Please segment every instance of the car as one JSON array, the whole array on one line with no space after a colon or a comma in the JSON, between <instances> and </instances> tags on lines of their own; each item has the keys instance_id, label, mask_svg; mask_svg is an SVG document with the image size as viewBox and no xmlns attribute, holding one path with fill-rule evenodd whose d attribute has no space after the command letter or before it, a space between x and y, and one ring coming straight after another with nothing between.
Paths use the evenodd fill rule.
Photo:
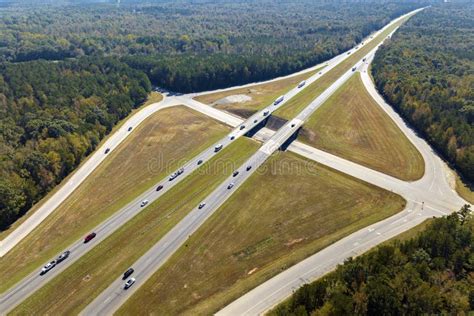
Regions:
<instances>
[{"instance_id":1,"label":"car","mask_svg":"<svg viewBox=\"0 0 474 316\"><path fill-rule=\"evenodd\" d=\"M177 172L178 175L182 174L184 172L184 168L182 168L184 167L180 168Z\"/></svg>"},{"instance_id":2,"label":"car","mask_svg":"<svg viewBox=\"0 0 474 316\"><path fill-rule=\"evenodd\" d=\"M269 111L267 110L263 112L263 116L267 116L269 113Z\"/></svg>"},{"instance_id":3,"label":"car","mask_svg":"<svg viewBox=\"0 0 474 316\"><path fill-rule=\"evenodd\" d=\"M105 154L109 153L110 152L110 148L108 148L105 150Z\"/></svg>"},{"instance_id":4,"label":"car","mask_svg":"<svg viewBox=\"0 0 474 316\"><path fill-rule=\"evenodd\" d=\"M239 171L234 171L233 173L233 177L236 177L239 173Z\"/></svg>"},{"instance_id":5,"label":"car","mask_svg":"<svg viewBox=\"0 0 474 316\"><path fill-rule=\"evenodd\" d=\"M291 128L294 128L295 126L295 124L291 124Z\"/></svg>"},{"instance_id":6,"label":"car","mask_svg":"<svg viewBox=\"0 0 474 316\"><path fill-rule=\"evenodd\" d=\"M360 47L356 46L355 49L358 49Z\"/></svg>"},{"instance_id":7,"label":"car","mask_svg":"<svg viewBox=\"0 0 474 316\"><path fill-rule=\"evenodd\" d=\"M305 81L301 81L298 85L298 86L296 87L301 88L304 86L306 82Z\"/></svg>"},{"instance_id":8,"label":"car","mask_svg":"<svg viewBox=\"0 0 474 316\"><path fill-rule=\"evenodd\" d=\"M241 130L243 130L245 127L245 125L242 125L238 128Z\"/></svg>"},{"instance_id":9,"label":"car","mask_svg":"<svg viewBox=\"0 0 474 316\"><path fill-rule=\"evenodd\" d=\"M156 191L161 191L159 190L163 189L163 185L159 185L156 189Z\"/></svg>"},{"instance_id":10,"label":"car","mask_svg":"<svg viewBox=\"0 0 474 316\"><path fill-rule=\"evenodd\" d=\"M52 260L52 261L46 264L42 269L40 273L42 275L43 275L49 271L56 266L56 260Z\"/></svg>"},{"instance_id":11,"label":"car","mask_svg":"<svg viewBox=\"0 0 474 316\"><path fill-rule=\"evenodd\" d=\"M70 256L70 252L71 251L67 250L60 255L59 256L56 260L56 263L59 263L63 261L68 258L69 254Z\"/></svg>"},{"instance_id":12,"label":"car","mask_svg":"<svg viewBox=\"0 0 474 316\"><path fill-rule=\"evenodd\" d=\"M216 152L220 151L223 147L223 145L221 144L219 144L215 146L214 151L215 152Z\"/></svg>"},{"instance_id":13,"label":"car","mask_svg":"<svg viewBox=\"0 0 474 316\"><path fill-rule=\"evenodd\" d=\"M320 71L319 74L320 75L323 73Z\"/></svg>"},{"instance_id":14,"label":"car","mask_svg":"<svg viewBox=\"0 0 474 316\"><path fill-rule=\"evenodd\" d=\"M247 171L251 170L252 166L250 165L249 164L246 168Z\"/></svg>"},{"instance_id":15,"label":"car","mask_svg":"<svg viewBox=\"0 0 474 316\"><path fill-rule=\"evenodd\" d=\"M85 237L84 242L84 243L88 243L91 240L96 237L96 233L94 232L91 233Z\"/></svg>"},{"instance_id":16,"label":"car","mask_svg":"<svg viewBox=\"0 0 474 316\"><path fill-rule=\"evenodd\" d=\"M129 127L128 129L129 133L132 129L132 127Z\"/></svg>"},{"instance_id":17,"label":"car","mask_svg":"<svg viewBox=\"0 0 474 316\"><path fill-rule=\"evenodd\" d=\"M235 138L235 136L233 134L231 137L230 135L230 140L234 140Z\"/></svg>"},{"instance_id":18,"label":"car","mask_svg":"<svg viewBox=\"0 0 474 316\"><path fill-rule=\"evenodd\" d=\"M364 42L362 42L361 45L364 45Z\"/></svg>"},{"instance_id":19,"label":"car","mask_svg":"<svg viewBox=\"0 0 474 316\"><path fill-rule=\"evenodd\" d=\"M254 123L257 123L259 121L256 119L255 118Z\"/></svg>"},{"instance_id":20,"label":"car","mask_svg":"<svg viewBox=\"0 0 474 316\"><path fill-rule=\"evenodd\" d=\"M135 282L136 281L135 278L130 278L124 285L124 290L126 290L130 288Z\"/></svg>"},{"instance_id":21,"label":"car","mask_svg":"<svg viewBox=\"0 0 474 316\"><path fill-rule=\"evenodd\" d=\"M146 206L149 202L148 200L143 200L140 205L142 207Z\"/></svg>"},{"instance_id":22,"label":"car","mask_svg":"<svg viewBox=\"0 0 474 316\"><path fill-rule=\"evenodd\" d=\"M228 188L229 190L233 188L234 187L234 183L233 182L231 183L227 186L227 190Z\"/></svg>"},{"instance_id":23,"label":"car","mask_svg":"<svg viewBox=\"0 0 474 316\"><path fill-rule=\"evenodd\" d=\"M355 67L353 67L352 69L353 73L357 68Z\"/></svg>"},{"instance_id":24,"label":"car","mask_svg":"<svg viewBox=\"0 0 474 316\"><path fill-rule=\"evenodd\" d=\"M365 62L366 60L366 58L362 58L364 59L361 61Z\"/></svg>"},{"instance_id":25,"label":"car","mask_svg":"<svg viewBox=\"0 0 474 316\"><path fill-rule=\"evenodd\" d=\"M178 175L175 173L174 173L170 175L169 180L170 181L174 180Z\"/></svg>"},{"instance_id":26,"label":"car","mask_svg":"<svg viewBox=\"0 0 474 316\"><path fill-rule=\"evenodd\" d=\"M201 160L198 160L197 165L199 165L203 163L203 160L199 159Z\"/></svg>"},{"instance_id":27,"label":"car","mask_svg":"<svg viewBox=\"0 0 474 316\"><path fill-rule=\"evenodd\" d=\"M134 270L133 268L129 268L128 270L124 272L122 279L122 280L126 280L132 273L133 275Z\"/></svg>"},{"instance_id":28,"label":"car","mask_svg":"<svg viewBox=\"0 0 474 316\"><path fill-rule=\"evenodd\" d=\"M202 209L206 204L205 202L201 202L198 207L198 209Z\"/></svg>"},{"instance_id":29,"label":"car","mask_svg":"<svg viewBox=\"0 0 474 316\"><path fill-rule=\"evenodd\" d=\"M347 55L350 55L351 52L347 52Z\"/></svg>"}]
</instances>

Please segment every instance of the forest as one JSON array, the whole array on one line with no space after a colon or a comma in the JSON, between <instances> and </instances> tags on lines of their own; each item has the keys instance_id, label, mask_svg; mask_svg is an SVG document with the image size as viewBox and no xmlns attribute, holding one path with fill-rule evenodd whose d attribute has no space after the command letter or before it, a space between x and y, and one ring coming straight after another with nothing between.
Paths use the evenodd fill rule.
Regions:
<instances>
[{"instance_id":1,"label":"forest","mask_svg":"<svg viewBox=\"0 0 474 316\"><path fill-rule=\"evenodd\" d=\"M474 2L461 5L451 4L432 7L410 19L376 55L372 69L372 73L379 90L384 96L407 121L429 141L431 145L445 157L460 173L467 182L474 183Z\"/></svg>"},{"instance_id":2,"label":"forest","mask_svg":"<svg viewBox=\"0 0 474 316\"><path fill-rule=\"evenodd\" d=\"M398 241L379 246L375 250L354 259L349 259L335 270L324 277L299 289L286 301L273 310L270 315L284 316L289 315L441 315L462 315L474 310L474 219L470 207L466 204L461 210L446 217L434 219L426 229L413 238L403 242Z\"/></svg>"},{"instance_id":3,"label":"forest","mask_svg":"<svg viewBox=\"0 0 474 316\"><path fill-rule=\"evenodd\" d=\"M424 1L390 1L382 0L329 2L312 0L276 2L268 0L210 1L126 1L120 6L104 3L82 3L62 4L58 1L49 1L43 5L26 0L2 3L0 25L0 169L0 230L4 229L25 213L80 164L120 119L124 118L144 101L153 84L177 92L197 91L225 87L284 75L318 63L346 50L370 33L386 24L392 19L421 5Z\"/></svg>"},{"instance_id":4,"label":"forest","mask_svg":"<svg viewBox=\"0 0 474 316\"><path fill-rule=\"evenodd\" d=\"M88 155L119 120L125 118L132 109L144 101L151 88L150 82L144 74L113 59L97 57L86 57L80 59L56 63L37 61L15 64L6 63L0 65L0 174L0 227L5 228L20 216L71 172Z\"/></svg>"},{"instance_id":5,"label":"forest","mask_svg":"<svg viewBox=\"0 0 474 316\"><path fill-rule=\"evenodd\" d=\"M375 0L366 2L352 1L314 1L310 0L277 2L269 0L247 1L163 1L152 3L133 3L119 7L103 4L37 8L11 8L3 12L0 22L0 60L17 62L41 59L58 60L83 56L108 56L125 57L128 64L146 72L155 85L177 92L199 91L267 79L297 71L325 60L350 48L371 32L383 26L395 17L419 7L422 1L401 2Z\"/></svg>"}]
</instances>

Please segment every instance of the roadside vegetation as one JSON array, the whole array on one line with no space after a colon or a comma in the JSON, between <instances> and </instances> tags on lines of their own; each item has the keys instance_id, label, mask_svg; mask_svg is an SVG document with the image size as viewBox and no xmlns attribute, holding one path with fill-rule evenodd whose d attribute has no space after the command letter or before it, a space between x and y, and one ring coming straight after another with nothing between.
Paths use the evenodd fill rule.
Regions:
<instances>
[{"instance_id":1,"label":"roadside vegetation","mask_svg":"<svg viewBox=\"0 0 474 316\"><path fill-rule=\"evenodd\" d=\"M0 292L3 292L52 257L56 255L70 244L85 235L93 228L154 184L172 172L185 161L193 157L225 135L229 128L201 114L182 106L159 110L133 130L131 135L119 146L110 153L108 159L104 160L92 174L44 221L14 248L0 259L0 269L10 272L1 278Z\"/></svg>"},{"instance_id":2,"label":"roadside vegetation","mask_svg":"<svg viewBox=\"0 0 474 316\"><path fill-rule=\"evenodd\" d=\"M359 45L359 49L339 64L316 81L311 84L285 104L285 106L275 111L273 115L286 119L291 119L300 112L332 84L343 74L351 68L355 63L361 59L375 47L389 34L398 27L409 19L413 15L410 15L393 24L378 35L369 42Z\"/></svg>"},{"instance_id":3,"label":"roadside vegetation","mask_svg":"<svg viewBox=\"0 0 474 316\"><path fill-rule=\"evenodd\" d=\"M391 119L372 98L366 90L358 72L351 78L316 111L304 126L299 138L305 143L350 160L376 170L404 180L411 181L421 178L424 173L424 162L422 156Z\"/></svg>"},{"instance_id":4,"label":"roadside vegetation","mask_svg":"<svg viewBox=\"0 0 474 316\"><path fill-rule=\"evenodd\" d=\"M393 107L437 150L456 168L467 182L474 183L474 45L474 2L464 2L433 6L417 15L397 32L390 42L377 53L372 68L372 73L379 90Z\"/></svg>"},{"instance_id":5,"label":"roadside vegetation","mask_svg":"<svg viewBox=\"0 0 474 316\"><path fill-rule=\"evenodd\" d=\"M297 2L276 2L268 0L227 2L220 1L196 3L189 1L151 3L143 1L125 2L118 8L113 4L97 4L38 7L20 8L13 6L4 10L0 24L3 39L0 48L0 60L19 62L39 59L56 60L85 56L115 56L136 69L143 70L154 84L174 91L185 92L209 90L268 79L291 73L314 65L348 49L370 32L380 28L394 18L419 6L417 3L405 3L372 1L370 5L356 1L333 3L305 0Z\"/></svg>"},{"instance_id":6,"label":"roadside vegetation","mask_svg":"<svg viewBox=\"0 0 474 316\"><path fill-rule=\"evenodd\" d=\"M180 314L198 315L214 313L223 306L274 275L323 248L355 231L400 211L406 202L399 196L309 161L292 153L285 152L272 157L191 237L184 247L180 248L157 273L152 276L118 311L118 315L145 314L176 315Z\"/></svg>"},{"instance_id":7,"label":"roadside vegetation","mask_svg":"<svg viewBox=\"0 0 474 316\"><path fill-rule=\"evenodd\" d=\"M68 315L77 314L84 308L111 283L125 271L194 208L226 178L252 154L258 149L259 145L256 141L246 138L239 138L195 172L187 177L178 185L166 193L159 199L145 209L106 239L82 257L75 263L35 293L14 310L10 314L64 314Z\"/></svg>"},{"instance_id":8,"label":"roadside vegetation","mask_svg":"<svg viewBox=\"0 0 474 316\"><path fill-rule=\"evenodd\" d=\"M381 245L375 250L357 258L348 260L333 272L311 284L303 286L288 300L269 313L269 315L375 315L391 314L405 315L412 314L467 314L474 309L474 268L472 260L474 253L474 219L467 205L458 212L446 217L431 220L424 231L412 238Z\"/></svg>"},{"instance_id":9,"label":"roadside vegetation","mask_svg":"<svg viewBox=\"0 0 474 316\"><path fill-rule=\"evenodd\" d=\"M357 2L336 4L306 0L299 2L276 2L268 0L227 2L220 0L216 2L201 2L197 4L190 1L148 3L144 1L123 2L119 7L112 3L53 2L46 6L36 5L30 1L8 2L0 5L0 112L0 218L0 230L5 230L32 207L74 170L89 155L116 124L144 101L153 84L178 92L208 90L278 77L312 66L348 49L369 33L381 27L391 19L415 8L419 3L382 3L375 1L369 6Z\"/></svg>"},{"instance_id":10,"label":"roadside vegetation","mask_svg":"<svg viewBox=\"0 0 474 316\"><path fill-rule=\"evenodd\" d=\"M275 99L281 95L285 94L290 90L294 88L302 81L312 76L323 67L316 70L295 76L274 81L267 83L259 84L246 88L240 88L198 96L194 98L201 102L238 115L242 117L247 117L259 110L273 103ZM226 98L236 96L245 96L251 98L247 101L241 101L237 102L227 101Z\"/></svg>"},{"instance_id":11,"label":"roadside vegetation","mask_svg":"<svg viewBox=\"0 0 474 316\"><path fill-rule=\"evenodd\" d=\"M145 101L150 87L150 82L144 74L112 59L102 58L86 58L79 61L66 61L62 63L51 63L43 61L14 64L0 64L0 167L0 230L5 229L45 195L78 166L85 157L90 154L115 125L135 108Z\"/></svg>"}]
</instances>

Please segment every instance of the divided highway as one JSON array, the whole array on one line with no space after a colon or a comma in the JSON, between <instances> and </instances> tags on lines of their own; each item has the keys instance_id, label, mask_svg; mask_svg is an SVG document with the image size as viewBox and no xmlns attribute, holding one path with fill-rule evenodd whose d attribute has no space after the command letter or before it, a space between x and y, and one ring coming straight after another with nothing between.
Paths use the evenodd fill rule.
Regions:
<instances>
[{"instance_id":1,"label":"divided highway","mask_svg":"<svg viewBox=\"0 0 474 316\"><path fill-rule=\"evenodd\" d=\"M76 242L68 249L72 251L70 257L45 275L39 277L39 269L24 279L0 298L0 311L5 314L42 286L49 280L72 264L95 245L108 236L143 209L139 203L146 199L151 203L199 167L198 160L207 161L216 154L214 147L220 143L224 147L228 145L235 139L245 134L258 125L300 91L348 57L345 52L335 58L319 73L306 80L306 86L293 89L286 94L283 101L276 105L272 104L252 116L243 123L241 119L221 112L212 108L202 108L197 101L187 99L185 95L171 98L167 106L183 103L202 112L226 122L230 125L237 127L223 139L194 158L183 166L183 173L171 181L164 179L104 222L95 229L97 237L88 244L84 244L82 239ZM239 174L235 177L231 176L206 199L206 205L201 209L195 208L161 240L141 258L137 262L134 266L137 283L143 282L181 245L186 241L187 237L199 227L257 168L295 132L314 111L352 75L353 71L350 69L297 116L286 124L265 143L239 170ZM92 303L87 308L83 313L88 314L107 314L116 309L125 301L128 296L138 289L139 284L134 285L125 295L121 288L123 284L117 280ZM4 247L1 243L0 253L6 253ZM157 192L156 187L163 184L163 189ZM357 62L356 67L362 66L362 62ZM234 185L229 188L230 182ZM246 169L250 165L252 169ZM267 110L268 114L264 115Z\"/></svg>"},{"instance_id":2,"label":"divided highway","mask_svg":"<svg viewBox=\"0 0 474 316\"><path fill-rule=\"evenodd\" d=\"M80 313L84 315L111 315L155 272L166 262L168 258L184 244L188 237L196 231L251 175L256 170L295 133L314 112L353 75L356 69L362 65L364 60L373 54L380 44L379 44L358 62L347 70L344 74L307 106L293 119L289 121L268 139L258 151L253 155L240 167L235 171L239 172L230 176L205 199L205 206L201 208L197 207L193 210L145 254L132 265L136 284L125 291L123 280L120 276L90 304ZM273 112L278 105L272 105L263 110ZM296 93L292 92L288 92L293 97Z\"/></svg>"},{"instance_id":3,"label":"divided highway","mask_svg":"<svg viewBox=\"0 0 474 316\"><path fill-rule=\"evenodd\" d=\"M141 211L202 165L216 154L216 146L224 148L236 139L246 134L266 119L275 111L286 104L289 100L347 58L347 54L342 54L322 70L306 80L306 84L301 87L295 87L283 96L283 100L271 104L256 113L243 122L240 118L223 113L216 109L209 107L201 108L199 102L182 97L166 98L161 108L172 106L182 103L203 113L233 126L239 125L223 138L182 166L182 172L173 180L164 179L149 189L95 228L92 230L98 235L86 245L82 239L77 241L63 251L71 251L69 257L44 275L39 275L40 266L37 271L33 272L0 297L0 311L6 312L14 308L35 291L40 288L55 276L62 272L95 246L105 239ZM101 148L119 144L122 138L117 138L112 143L108 142ZM103 152L97 152L94 156L98 155L101 161L105 158ZM148 200L148 204L142 207L140 205L143 200ZM156 191L157 186L162 186L162 190ZM128 129L128 124L120 129ZM94 169L88 168L88 174ZM65 198L61 198L55 207ZM158 110L155 109L149 112L153 113ZM137 120L144 119L141 115ZM209 202L209 209L213 202ZM96 160L91 160L91 165ZM48 262L55 259L51 258Z\"/></svg>"}]
</instances>

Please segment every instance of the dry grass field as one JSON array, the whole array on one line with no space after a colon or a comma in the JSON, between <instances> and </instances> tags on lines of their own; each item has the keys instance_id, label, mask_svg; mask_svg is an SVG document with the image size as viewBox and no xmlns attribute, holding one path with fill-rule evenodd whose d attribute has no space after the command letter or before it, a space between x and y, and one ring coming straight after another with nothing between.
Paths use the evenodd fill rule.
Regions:
<instances>
[{"instance_id":1,"label":"dry grass field","mask_svg":"<svg viewBox=\"0 0 474 316\"><path fill-rule=\"evenodd\" d=\"M269 158L261 171L253 175L190 239L186 247L181 247L179 251L133 295L119 311L119 315L153 314L158 315L210 315L223 306L274 275L323 248L355 231L400 211L406 202L399 196L316 164L294 154L286 152Z\"/></svg>"}]
</instances>

